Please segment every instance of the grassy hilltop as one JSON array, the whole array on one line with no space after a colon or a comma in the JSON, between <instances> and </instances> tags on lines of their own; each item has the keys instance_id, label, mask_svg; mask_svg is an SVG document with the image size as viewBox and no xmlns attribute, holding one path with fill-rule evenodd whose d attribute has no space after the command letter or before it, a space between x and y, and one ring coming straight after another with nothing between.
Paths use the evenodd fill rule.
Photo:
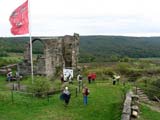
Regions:
<instances>
[{"instance_id":1,"label":"grassy hilltop","mask_svg":"<svg viewBox=\"0 0 160 120\"><path fill-rule=\"evenodd\" d=\"M89 104L86 106L83 105L82 96L81 90L76 98L76 88L78 88L78 84L76 78L76 74L74 80L74 84L67 84L72 95L70 103L66 109L64 106L64 102L59 99L60 93L57 93L51 96L47 97L39 98L33 95L27 93L32 86L30 78L25 76L20 83L22 86L26 86L27 90L23 93L15 91L12 93L8 86L12 86L13 82L12 83L6 82L6 76L0 74L0 120L60 120L120 120L121 116L123 103L125 94L127 90L131 89L136 86L142 89L151 101L156 101L155 96L160 99L160 53L160 37L134 37L112 36L80 36L80 58L79 56L80 63L77 65L81 66L82 74L84 78L83 80L85 84L89 87L90 91L89 100ZM17 38L0 38L0 67L2 66L19 62L23 59L23 53L25 44L29 41L29 38L23 37L19 37ZM145 103L140 106L140 118L137 120L159 120L160 116L160 112L155 111L151 109ZM57 74L57 78L53 78L53 80L49 81L49 86L60 91L61 85L59 78L59 74ZM42 44L37 41L33 45L33 52L35 56L42 53ZM94 72L98 75L95 83L89 84L87 82L87 75L92 72ZM114 86L112 85L113 75L117 74L121 76L120 82ZM43 77L39 77L38 82L39 84L34 84L35 88L30 89L32 90L39 90L39 85L42 89L45 84L40 84L40 81L42 79L47 83ZM157 104L152 104L152 107L157 107L159 103ZM140 59L131 59L133 58L142 58Z\"/></svg>"}]
</instances>

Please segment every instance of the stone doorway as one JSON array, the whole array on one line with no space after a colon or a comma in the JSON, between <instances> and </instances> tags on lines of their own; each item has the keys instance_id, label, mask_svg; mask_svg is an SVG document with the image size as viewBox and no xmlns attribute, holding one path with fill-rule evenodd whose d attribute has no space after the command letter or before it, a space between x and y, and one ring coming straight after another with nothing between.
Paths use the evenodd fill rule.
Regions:
<instances>
[{"instance_id":1,"label":"stone doorway","mask_svg":"<svg viewBox=\"0 0 160 120\"><path fill-rule=\"evenodd\" d=\"M46 61L45 56L45 52L44 52L46 48L45 47L45 43L40 39L36 38L32 40L32 44L33 58L33 65L34 69L33 70L34 74L39 75L46 75L44 74L45 72L45 63Z\"/></svg>"}]
</instances>

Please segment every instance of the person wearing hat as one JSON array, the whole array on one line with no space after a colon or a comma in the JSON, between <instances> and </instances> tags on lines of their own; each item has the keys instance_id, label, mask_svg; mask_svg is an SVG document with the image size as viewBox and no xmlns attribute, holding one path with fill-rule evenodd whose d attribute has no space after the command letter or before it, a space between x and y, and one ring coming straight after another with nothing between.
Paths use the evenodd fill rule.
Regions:
<instances>
[{"instance_id":1,"label":"person wearing hat","mask_svg":"<svg viewBox=\"0 0 160 120\"><path fill-rule=\"evenodd\" d=\"M68 89L68 87L65 87L64 91L63 89L63 96L65 103L66 107L69 103L71 95Z\"/></svg>"}]
</instances>

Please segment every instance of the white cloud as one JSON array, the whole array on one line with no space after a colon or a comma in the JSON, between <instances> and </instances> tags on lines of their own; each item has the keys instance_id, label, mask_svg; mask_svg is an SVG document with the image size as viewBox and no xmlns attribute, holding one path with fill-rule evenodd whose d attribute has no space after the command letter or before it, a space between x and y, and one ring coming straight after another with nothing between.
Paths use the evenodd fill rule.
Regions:
<instances>
[{"instance_id":1,"label":"white cloud","mask_svg":"<svg viewBox=\"0 0 160 120\"><path fill-rule=\"evenodd\" d=\"M40 0L30 0L31 16L31 26L33 35L48 35L52 36L57 35L74 34L72 33L77 32L82 35L105 34L110 35L108 34L127 35L141 35L145 36L152 35L160 35L160 17L159 0ZM23 3L26 0L0 0L0 17L1 15L0 24L0 36L12 36L10 32L10 28L9 17L13 10Z\"/></svg>"}]
</instances>

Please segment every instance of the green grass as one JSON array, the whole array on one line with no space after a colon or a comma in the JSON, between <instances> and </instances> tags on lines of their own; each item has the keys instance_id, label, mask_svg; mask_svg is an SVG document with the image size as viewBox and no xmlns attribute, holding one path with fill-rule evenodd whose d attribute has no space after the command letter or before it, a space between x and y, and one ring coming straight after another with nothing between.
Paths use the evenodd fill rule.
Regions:
<instances>
[{"instance_id":1,"label":"green grass","mask_svg":"<svg viewBox=\"0 0 160 120\"><path fill-rule=\"evenodd\" d=\"M6 83L7 83L6 80L6 76L0 76L0 90L7 90L9 89L5 86L7 86Z\"/></svg>"},{"instance_id":2,"label":"green grass","mask_svg":"<svg viewBox=\"0 0 160 120\"><path fill-rule=\"evenodd\" d=\"M140 107L141 115L140 113L140 118L137 120L160 120L160 112L157 112L152 110L146 106L145 105L141 105Z\"/></svg>"},{"instance_id":3,"label":"green grass","mask_svg":"<svg viewBox=\"0 0 160 120\"><path fill-rule=\"evenodd\" d=\"M0 57L1 60L4 60L8 62L8 61L12 61L19 62L23 59L21 57L13 56L9 56L7 57Z\"/></svg>"},{"instance_id":4,"label":"green grass","mask_svg":"<svg viewBox=\"0 0 160 120\"><path fill-rule=\"evenodd\" d=\"M75 85L70 86L69 88L73 88L71 90L72 97L71 95L71 100L68 107L66 109L64 106L64 102L59 99L59 94L54 95L49 98L49 103L47 98L43 98L39 99L34 97L30 97L22 94L16 93L14 91L14 103L11 102L11 93L9 92L0 92L0 120L120 120L122 107L123 90L123 86L120 85L114 86L109 83L96 83L98 84L94 84L88 85L90 92L91 92L89 96L88 101L89 102L87 106L83 105L83 98L81 93L80 92L76 98L75 95ZM4 83L2 81L2 79L0 83Z\"/></svg>"},{"instance_id":5,"label":"green grass","mask_svg":"<svg viewBox=\"0 0 160 120\"><path fill-rule=\"evenodd\" d=\"M10 64L14 64L22 61L22 59L17 57L0 57L0 67Z\"/></svg>"}]
</instances>

